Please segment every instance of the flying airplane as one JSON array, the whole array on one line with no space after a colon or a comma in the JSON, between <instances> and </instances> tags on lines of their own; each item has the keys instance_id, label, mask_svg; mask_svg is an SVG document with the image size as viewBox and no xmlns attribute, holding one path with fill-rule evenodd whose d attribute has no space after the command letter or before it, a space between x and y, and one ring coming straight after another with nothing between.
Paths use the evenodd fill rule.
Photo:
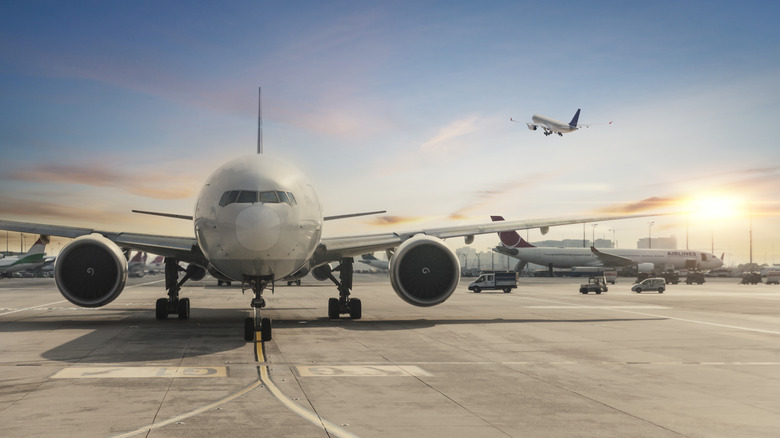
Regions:
<instances>
[{"instance_id":1,"label":"flying airplane","mask_svg":"<svg viewBox=\"0 0 780 438\"><path fill-rule=\"evenodd\" d=\"M670 269L696 269L707 270L721 267L724 261L713 254L691 250L643 249L619 249L599 250L594 247L586 248L569 248L537 247L527 242L515 231L498 232L502 244L495 247L493 251L519 259L523 263L532 263L553 268L594 267L607 267L611 268L636 265L639 272L651 272L655 270L664 271ZM503 221L502 216L490 216L495 221Z\"/></svg>"},{"instance_id":2,"label":"flying airplane","mask_svg":"<svg viewBox=\"0 0 780 438\"><path fill-rule=\"evenodd\" d=\"M48 235L41 235L26 253L17 257L13 256L5 257L0 259L0 274L5 275L15 272L35 269L43 266L46 261L44 257L45 246L50 240Z\"/></svg>"},{"instance_id":3,"label":"flying airplane","mask_svg":"<svg viewBox=\"0 0 780 438\"><path fill-rule=\"evenodd\" d=\"M541 126L546 137L556 132L560 137L565 133L576 131L581 127L589 127L593 124L578 124L578 120L580 115L580 109L578 109L572 119L568 124L548 117L537 114L533 115L532 119L533 123L525 122L530 130L536 130ZM519 122L511 118L510 121Z\"/></svg>"},{"instance_id":4,"label":"flying airplane","mask_svg":"<svg viewBox=\"0 0 780 438\"><path fill-rule=\"evenodd\" d=\"M196 200L193 216L177 214L132 210L136 212L191 221L194 234L185 237L132 233L46 224L0 220L0 230L47 234L75 239L61 250L55 268L55 281L62 295L76 306L99 307L109 304L124 290L129 268L122 249L143 251L165 256L165 287L168 297L156 300L156 319L165 319L174 313L180 319L189 319L190 307L189 298L180 298L181 286L190 279L197 281L209 273L219 280L242 282L242 290L249 289L255 294L250 303L255 315L244 320L244 336L246 340L269 341L272 336L271 319L261 316L261 310L266 304L262 294L280 281L294 281L312 272L315 276L329 278L337 287L339 296L328 301L328 316L334 320L345 314L354 319L361 319L362 301L351 296L354 257L374 251L392 251L389 267L390 282L397 295L409 304L425 307L437 305L448 299L458 285L460 274L458 258L442 239L464 236L466 243L472 243L475 235L505 231L610 220L615 216L517 221L471 225L462 225L402 232L357 236L323 237L324 224L328 221L384 212L353 213L336 216L325 216L318 195L303 173L291 163L262 153L262 126L259 120L258 153L233 159L217 168L205 181ZM655 216L643 214L620 216L624 218ZM332 270L330 263L340 263ZM339 272L338 280L332 272Z\"/></svg>"}]
</instances>

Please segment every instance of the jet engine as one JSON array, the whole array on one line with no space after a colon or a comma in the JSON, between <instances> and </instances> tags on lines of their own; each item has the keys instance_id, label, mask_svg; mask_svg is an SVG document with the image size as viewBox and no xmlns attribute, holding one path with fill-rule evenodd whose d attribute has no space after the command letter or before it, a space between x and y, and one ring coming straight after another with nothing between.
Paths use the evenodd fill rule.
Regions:
<instances>
[{"instance_id":1,"label":"jet engine","mask_svg":"<svg viewBox=\"0 0 780 438\"><path fill-rule=\"evenodd\" d=\"M398 296L408 303L422 307L433 306L444 302L454 291L458 284L460 276L460 268L457 256L439 239L427 236L419 236L410 239L401 244L390 259L389 268L391 283Z\"/></svg>"},{"instance_id":2,"label":"jet engine","mask_svg":"<svg viewBox=\"0 0 780 438\"><path fill-rule=\"evenodd\" d=\"M126 284L128 272L128 265L127 260L118 246L101 235L95 234L77 238L63 248L56 260L55 271L55 277L56 283L62 295L73 304L83 307L101 307L113 301L122 291Z\"/></svg>"},{"instance_id":3,"label":"jet engine","mask_svg":"<svg viewBox=\"0 0 780 438\"><path fill-rule=\"evenodd\" d=\"M315 268L311 271L313 278L319 281L324 281L329 279L329 274L333 273L330 264L325 264Z\"/></svg>"},{"instance_id":4,"label":"jet engine","mask_svg":"<svg viewBox=\"0 0 780 438\"><path fill-rule=\"evenodd\" d=\"M649 273L653 271L654 267L655 267L653 263L638 263L637 268L639 273Z\"/></svg>"}]
</instances>

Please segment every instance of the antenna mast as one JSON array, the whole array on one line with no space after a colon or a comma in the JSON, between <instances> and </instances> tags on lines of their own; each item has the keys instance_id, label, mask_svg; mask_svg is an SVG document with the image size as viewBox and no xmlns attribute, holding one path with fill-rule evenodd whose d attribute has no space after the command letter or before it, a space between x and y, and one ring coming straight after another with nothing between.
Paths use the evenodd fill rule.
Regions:
<instances>
[{"instance_id":1,"label":"antenna mast","mask_svg":"<svg viewBox=\"0 0 780 438\"><path fill-rule=\"evenodd\" d=\"M257 152L259 154L263 154L263 147L262 124L262 100L261 87L259 87L258 96L259 96L258 107L258 129Z\"/></svg>"}]
</instances>

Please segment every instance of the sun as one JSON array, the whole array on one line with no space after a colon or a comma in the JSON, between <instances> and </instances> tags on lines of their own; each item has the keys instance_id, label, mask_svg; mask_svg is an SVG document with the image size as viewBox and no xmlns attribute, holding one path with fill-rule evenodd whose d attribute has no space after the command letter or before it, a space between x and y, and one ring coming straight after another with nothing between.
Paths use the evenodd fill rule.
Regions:
<instances>
[{"instance_id":1,"label":"sun","mask_svg":"<svg viewBox=\"0 0 780 438\"><path fill-rule=\"evenodd\" d=\"M731 195L709 195L688 200L687 204L692 215L704 220L721 220L742 215L745 208L745 202Z\"/></svg>"}]
</instances>

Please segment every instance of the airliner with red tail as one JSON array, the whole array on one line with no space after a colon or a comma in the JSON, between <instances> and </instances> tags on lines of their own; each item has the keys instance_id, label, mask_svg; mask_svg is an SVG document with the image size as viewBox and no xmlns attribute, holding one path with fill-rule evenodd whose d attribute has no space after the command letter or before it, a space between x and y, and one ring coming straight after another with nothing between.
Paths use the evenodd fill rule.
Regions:
<instances>
[{"instance_id":1,"label":"airliner with red tail","mask_svg":"<svg viewBox=\"0 0 780 438\"><path fill-rule=\"evenodd\" d=\"M555 268L594 267L615 268L635 265L640 272L663 271L670 269L693 269L708 270L720 267L723 263L722 259L710 253L691 250L643 249L613 249L577 248L537 247L524 240L515 230L498 232L502 244L497 246L492 250L519 259L521 264L530 263ZM504 221L502 216L490 216L494 222Z\"/></svg>"}]
</instances>

